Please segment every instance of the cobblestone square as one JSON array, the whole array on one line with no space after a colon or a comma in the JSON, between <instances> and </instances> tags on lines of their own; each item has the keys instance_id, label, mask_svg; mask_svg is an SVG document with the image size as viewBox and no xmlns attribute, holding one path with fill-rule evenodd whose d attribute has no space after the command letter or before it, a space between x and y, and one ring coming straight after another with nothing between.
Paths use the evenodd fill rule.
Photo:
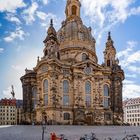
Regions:
<instances>
[{"instance_id":1,"label":"cobblestone square","mask_svg":"<svg viewBox=\"0 0 140 140\"><path fill-rule=\"evenodd\" d=\"M99 140L103 140L106 138L111 137L112 139L113 140L121 140L127 135L135 134L140 137L140 127L126 126L53 126L49 125L51 126L47 126L45 132L45 140L50 140L50 133L55 132L57 135L64 134L68 140L79 140L81 136L83 136L86 134L91 134L91 132L95 133L97 137ZM41 140L42 130L42 126L0 126L0 140Z\"/></svg>"}]
</instances>

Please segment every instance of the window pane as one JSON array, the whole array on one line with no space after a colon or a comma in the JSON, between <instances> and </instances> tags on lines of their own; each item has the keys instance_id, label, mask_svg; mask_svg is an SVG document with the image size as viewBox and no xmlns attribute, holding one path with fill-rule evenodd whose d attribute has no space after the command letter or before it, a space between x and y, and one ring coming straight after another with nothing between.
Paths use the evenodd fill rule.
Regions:
<instances>
[{"instance_id":1,"label":"window pane","mask_svg":"<svg viewBox=\"0 0 140 140\"><path fill-rule=\"evenodd\" d=\"M37 95L37 88L35 87L33 87L32 92L32 97L36 99Z\"/></svg>"},{"instance_id":2,"label":"window pane","mask_svg":"<svg viewBox=\"0 0 140 140\"><path fill-rule=\"evenodd\" d=\"M37 105L37 87L33 87L32 92L32 104L34 110L36 103Z\"/></svg>"},{"instance_id":3,"label":"window pane","mask_svg":"<svg viewBox=\"0 0 140 140\"><path fill-rule=\"evenodd\" d=\"M44 90L43 88L44 93L48 93L48 80L45 80L43 86Z\"/></svg>"},{"instance_id":4,"label":"window pane","mask_svg":"<svg viewBox=\"0 0 140 140\"><path fill-rule=\"evenodd\" d=\"M109 99L108 98L104 98L104 107L109 107Z\"/></svg>"},{"instance_id":5,"label":"window pane","mask_svg":"<svg viewBox=\"0 0 140 140\"><path fill-rule=\"evenodd\" d=\"M104 85L104 96L109 96L109 89L108 85Z\"/></svg>"},{"instance_id":6,"label":"window pane","mask_svg":"<svg viewBox=\"0 0 140 140\"><path fill-rule=\"evenodd\" d=\"M88 81L87 80L85 87L86 94L90 94L91 92L91 83Z\"/></svg>"},{"instance_id":7,"label":"window pane","mask_svg":"<svg viewBox=\"0 0 140 140\"><path fill-rule=\"evenodd\" d=\"M63 105L69 105L69 96L65 95L63 97Z\"/></svg>"},{"instance_id":8,"label":"window pane","mask_svg":"<svg viewBox=\"0 0 140 140\"><path fill-rule=\"evenodd\" d=\"M87 60L87 56L84 52L82 55L82 61L83 61Z\"/></svg>"},{"instance_id":9,"label":"window pane","mask_svg":"<svg viewBox=\"0 0 140 140\"><path fill-rule=\"evenodd\" d=\"M32 102L33 106L33 109L35 109L36 102L35 98Z\"/></svg>"},{"instance_id":10,"label":"window pane","mask_svg":"<svg viewBox=\"0 0 140 140\"><path fill-rule=\"evenodd\" d=\"M64 113L64 120L70 120L70 114L68 113Z\"/></svg>"},{"instance_id":11,"label":"window pane","mask_svg":"<svg viewBox=\"0 0 140 140\"><path fill-rule=\"evenodd\" d=\"M69 82L66 80L64 80L63 83L63 93L69 93Z\"/></svg>"},{"instance_id":12,"label":"window pane","mask_svg":"<svg viewBox=\"0 0 140 140\"><path fill-rule=\"evenodd\" d=\"M44 105L47 106L48 104L48 95L46 93L44 96Z\"/></svg>"},{"instance_id":13,"label":"window pane","mask_svg":"<svg viewBox=\"0 0 140 140\"><path fill-rule=\"evenodd\" d=\"M105 114L104 115L104 119L108 121L111 120L111 114L107 113Z\"/></svg>"},{"instance_id":14,"label":"window pane","mask_svg":"<svg viewBox=\"0 0 140 140\"><path fill-rule=\"evenodd\" d=\"M91 96L86 96L86 105L87 107L91 107Z\"/></svg>"}]
</instances>

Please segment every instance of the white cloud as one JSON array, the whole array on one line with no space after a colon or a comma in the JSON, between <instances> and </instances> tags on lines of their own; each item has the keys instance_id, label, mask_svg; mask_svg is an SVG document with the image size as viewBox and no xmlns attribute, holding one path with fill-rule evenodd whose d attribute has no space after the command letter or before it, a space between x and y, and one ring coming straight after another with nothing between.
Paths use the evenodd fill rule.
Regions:
<instances>
[{"instance_id":1,"label":"white cloud","mask_svg":"<svg viewBox=\"0 0 140 140\"><path fill-rule=\"evenodd\" d=\"M118 58L123 57L128 57L129 55L133 50L137 44L137 42L135 41L128 41L127 44L127 48L124 50L117 53L117 57L120 57Z\"/></svg>"},{"instance_id":2,"label":"white cloud","mask_svg":"<svg viewBox=\"0 0 140 140\"><path fill-rule=\"evenodd\" d=\"M23 51L21 56L17 59L13 59L12 61L13 63L6 74L5 75L5 80L7 80L6 85L6 87L9 87L9 85L14 85L15 92L16 98L21 99L22 99L22 85L20 80L21 76L23 76L25 74L25 70L26 68L31 69L32 69L36 66L37 62L37 57L38 55L42 56L42 49L44 48L39 47L39 48L36 46L33 48L28 47L22 46L22 48L24 48L24 51ZM6 91L8 92L4 92L7 93L9 96L9 91ZM28 51L26 50L25 49L27 47L28 49ZM31 55L31 51L32 53L34 55ZM3 94L2 97L4 97Z\"/></svg>"},{"instance_id":3,"label":"white cloud","mask_svg":"<svg viewBox=\"0 0 140 140\"><path fill-rule=\"evenodd\" d=\"M139 74L140 74L140 66L136 66L130 65L132 66L128 66L127 69L132 72Z\"/></svg>"},{"instance_id":4,"label":"white cloud","mask_svg":"<svg viewBox=\"0 0 140 140\"><path fill-rule=\"evenodd\" d=\"M39 11L36 12L36 13L38 17L42 20L46 20L47 16L47 14L43 12Z\"/></svg>"},{"instance_id":5,"label":"white cloud","mask_svg":"<svg viewBox=\"0 0 140 140\"><path fill-rule=\"evenodd\" d=\"M11 87L10 85L7 89L3 90L3 94L2 92L4 98L11 98L12 97L11 92Z\"/></svg>"},{"instance_id":6,"label":"white cloud","mask_svg":"<svg viewBox=\"0 0 140 140\"><path fill-rule=\"evenodd\" d=\"M133 82L129 81L129 83L127 80L126 84L124 81L123 90L123 97L126 98L132 98L139 97L140 95L140 85L137 84L132 81Z\"/></svg>"},{"instance_id":7,"label":"white cloud","mask_svg":"<svg viewBox=\"0 0 140 140\"><path fill-rule=\"evenodd\" d=\"M49 0L42 0L45 5L48 4Z\"/></svg>"},{"instance_id":8,"label":"white cloud","mask_svg":"<svg viewBox=\"0 0 140 140\"><path fill-rule=\"evenodd\" d=\"M133 5L135 2L135 0L81 0L82 6L84 10L85 15L89 17L91 22L93 22L98 34L97 35L97 43L99 43L100 39L101 38L103 33L109 30L115 25L118 23L124 23L127 19L129 17L133 15L137 15L140 14L140 7L134 7Z\"/></svg>"},{"instance_id":9,"label":"white cloud","mask_svg":"<svg viewBox=\"0 0 140 140\"><path fill-rule=\"evenodd\" d=\"M7 14L7 16L5 17L8 21L13 22L19 25L20 23L21 25L21 22L15 15L11 14Z\"/></svg>"},{"instance_id":10,"label":"white cloud","mask_svg":"<svg viewBox=\"0 0 140 140\"><path fill-rule=\"evenodd\" d=\"M117 53L117 56L120 60L120 64L124 67L128 66L132 64L136 64L136 63L140 62L140 51L139 50L135 51L135 49L138 43L134 41L129 41L128 40L126 49Z\"/></svg>"},{"instance_id":11,"label":"white cloud","mask_svg":"<svg viewBox=\"0 0 140 140\"><path fill-rule=\"evenodd\" d=\"M61 22L61 20L57 18L57 16L51 13L49 13L46 15L46 19L45 22L41 22L41 26L44 27L45 27L46 31L50 25L50 19L53 19L53 23L56 29L57 29L61 26L57 23L59 23L60 20Z\"/></svg>"},{"instance_id":12,"label":"white cloud","mask_svg":"<svg viewBox=\"0 0 140 140\"><path fill-rule=\"evenodd\" d=\"M123 83L124 85L133 84L136 82L129 80L124 80Z\"/></svg>"},{"instance_id":13,"label":"white cloud","mask_svg":"<svg viewBox=\"0 0 140 140\"><path fill-rule=\"evenodd\" d=\"M134 81L131 80L133 79L134 77L136 81L137 75L138 74L140 74L140 68L139 64L140 60L140 51L135 49L137 49L137 47L138 43L134 41L129 41L128 40L126 49L118 53L117 55L120 61L120 63L123 68L126 72L126 78L132 79L130 80L124 80L123 85L123 97L126 98L132 98L139 97L140 95L140 87L139 83L138 83ZM129 73L130 72L132 73Z\"/></svg>"},{"instance_id":14,"label":"white cloud","mask_svg":"<svg viewBox=\"0 0 140 140\"><path fill-rule=\"evenodd\" d=\"M24 20L25 18L26 24L30 24L35 21L35 14L38 8L38 4L35 2L33 2L29 8L24 10L23 13L24 14L23 16Z\"/></svg>"},{"instance_id":15,"label":"white cloud","mask_svg":"<svg viewBox=\"0 0 140 140\"><path fill-rule=\"evenodd\" d=\"M21 66L19 65L12 65L12 68L17 71L20 70L21 70Z\"/></svg>"},{"instance_id":16,"label":"white cloud","mask_svg":"<svg viewBox=\"0 0 140 140\"><path fill-rule=\"evenodd\" d=\"M4 49L2 48L0 48L0 53L3 53Z\"/></svg>"},{"instance_id":17,"label":"white cloud","mask_svg":"<svg viewBox=\"0 0 140 140\"><path fill-rule=\"evenodd\" d=\"M130 78L136 78L138 76L135 74L125 74L125 77Z\"/></svg>"},{"instance_id":18,"label":"white cloud","mask_svg":"<svg viewBox=\"0 0 140 140\"><path fill-rule=\"evenodd\" d=\"M140 62L140 50L133 53L133 54L129 56L127 61L129 62L127 63L133 63Z\"/></svg>"},{"instance_id":19,"label":"white cloud","mask_svg":"<svg viewBox=\"0 0 140 140\"><path fill-rule=\"evenodd\" d=\"M136 8L132 8L129 14L130 15L139 15L140 13L140 6Z\"/></svg>"},{"instance_id":20,"label":"white cloud","mask_svg":"<svg viewBox=\"0 0 140 140\"><path fill-rule=\"evenodd\" d=\"M25 7L27 5L22 1L24 0L0 0L0 12L5 12L6 11L11 12L15 12L16 9L19 8Z\"/></svg>"},{"instance_id":21,"label":"white cloud","mask_svg":"<svg viewBox=\"0 0 140 140\"><path fill-rule=\"evenodd\" d=\"M17 39L24 40L25 35L26 36L25 32L20 28L22 27L18 27L15 31L10 33L11 34L3 39L7 42L11 42L16 39L19 38Z\"/></svg>"},{"instance_id":22,"label":"white cloud","mask_svg":"<svg viewBox=\"0 0 140 140\"><path fill-rule=\"evenodd\" d=\"M9 85L4 91L3 89L2 96L4 98L12 98L11 90L12 91L11 85ZM20 94L19 93L17 86L14 86L15 98L18 99L22 99L22 95Z\"/></svg>"}]
</instances>

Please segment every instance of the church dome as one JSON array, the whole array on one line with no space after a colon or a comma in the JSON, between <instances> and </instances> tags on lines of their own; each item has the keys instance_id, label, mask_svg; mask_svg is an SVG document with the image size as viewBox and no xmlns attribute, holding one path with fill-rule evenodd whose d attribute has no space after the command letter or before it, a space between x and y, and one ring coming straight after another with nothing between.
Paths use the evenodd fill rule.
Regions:
<instances>
[{"instance_id":1,"label":"church dome","mask_svg":"<svg viewBox=\"0 0 140 140\"><path fill-rule=\"evenodd\" d=\"M61 60L68 61L72 62L71 61L72 58L73 60L73 61L77 63L82 61L82 55L85 54L89 57L88 58L96 63L98 62L95 49L95 40L93 36L92 35L92 31L91 27L86 27L81 20L80 11L81 4L79 0L68 0L67 3L65 11L66 15L66 20L62 22L62 26L61 27L58 31L57 34L57 38L60 45L59 48L60 50Z\"/></svg>"},{"instance_id":2,"label":"church dome","mask_svg":"<svg viewBox=\"0 0 140 140\"><path fill-rule=\"evenodd\" d=\"M60 30L58 31L57 36L60 43L65 41L80 40L78 41L82 40L80 41L94 42L95 44L95 39L93 37L91 33L91 27L88 28L84 25L83 24L81 21L75 20L73 21L69 21L71 22L64 21L62 24L62 26Z\"/></svg>"}]
</instances>

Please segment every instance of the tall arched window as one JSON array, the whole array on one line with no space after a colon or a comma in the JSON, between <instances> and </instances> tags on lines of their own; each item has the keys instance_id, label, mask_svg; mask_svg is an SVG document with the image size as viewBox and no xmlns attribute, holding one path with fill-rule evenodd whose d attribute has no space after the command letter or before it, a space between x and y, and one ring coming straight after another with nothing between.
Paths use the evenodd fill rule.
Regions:
<instances>
[{"instance_id":1,"label":"tall arched window","mask_svg":"<svg viewBox=\"0 0 140 140\"><path fill-rule=\"evenodd\" d=\"M85 84L85 93L86 91L85 100L86 107L91 107L91 84L88 80Z\"/></svg>"},{"instance_id":2,"label":"tall arched window","mask_svg":"<svg viewBox=\"0 0 140 140\"><path fill-rule=\"evenodd\" d=\"M33 108L34 110L37 103L37 87L33 87L32 90L32 102Z\"/></svg>"},{"instance_id":3,"label":"tall arched window","mask_svg":"<svg viewBox=\"0 0 140 140\"><path fill-rule=\"evenodd\" d=\"M64 80L63 83L63 93L68 94L69 90L69 82L66 80Z\"/></svg>"},{"instance_id":4,"label":"tall arched window","mask_svg":"<svg viewBox=\"0 0 140 140\"><path fill-rule=\"evenodd\" d=\"M64 80L63 83L63 105L69 105L69 82L66 80Z\"/></svg>"},{"instance_id":5,"label":"tall arched window","mask_svg":"<svg viewBox=\"0 0 140 140\"><path fill-rule=\"evenodd\" d=\"M47 106L48 104L48 80L44 80L43 84L43 88L44 98L44 105Z\"/></svg>"},{"instance_id":6,"label":"tall arched window","mask_svg":"<svg viewBox=\"0 0 140 140\"><path fill-rule=\"evenodd\" d=\"M107 108L109 107L110 97L109 93L109 89L108 85L104 85L104 107Z\"/></svg>"},{"instance_id":7,"label":"tall arched window","mask_svg":"<svg viewBox=\"0 0 140 140\"><path fill-rule=\"evenodd\" d=\"M109 89L108 85L104 85L104 96L109 96Z\"/></svg>"},{"instance_id":8,"label":"tall arched window","mask_svg":"<svg viewBox=\"0 0 140 140\"><path fill-rule=\"evenodd\" d=\"M76 15L77 11L77 8L74 4L72 7L72 15Z\"/></svg>"},{"instance_id":9,"label":"tall arched window","mask_svg":"<svg viewBox=\"0 0 140 140\"><path fill-rule=\"evenodd\" d=\"M87 80L85 87L86 94L90 94L91 92L91 83L88 81Z\"/></svg>"}]
</instances>

